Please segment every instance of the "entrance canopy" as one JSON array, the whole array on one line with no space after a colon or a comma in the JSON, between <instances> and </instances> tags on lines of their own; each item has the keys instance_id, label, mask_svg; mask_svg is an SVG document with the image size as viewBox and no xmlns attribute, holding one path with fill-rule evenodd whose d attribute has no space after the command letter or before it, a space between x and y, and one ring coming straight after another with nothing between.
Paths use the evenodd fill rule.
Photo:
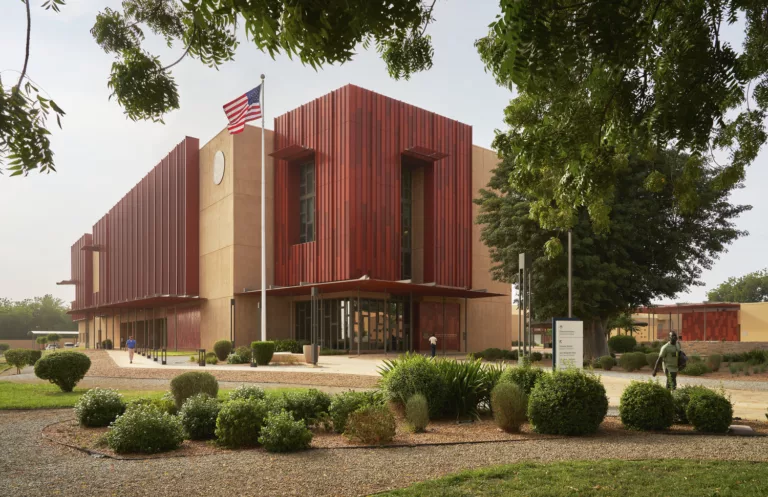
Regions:
<instances>
[{"instance_id":1,"label":"entrance canopy","mask_svg":"<svg viewBox=\"0 0 768 497\"><path fill-rule=\"evenodd\" d=\"M205 298L194 296L183 296L157 295L129 301L113 303L106 305L70 310L66 314L78 314L102 311L111 311L123 309L136 309L138 310L155 307L164 307L195 303L205 301Z\"/></svg>"},{"instance_id":2,"label":"entrance canopy","mask_svg":"<svg viewBox=\"0 0 768 497\"><path fill-rule=\"evenodd\" d=\"M437 285L433 283L413 283L408 280L400 281L377 280L364 277L360 279L317 283L309 283L287 287L271 287L266 290L268 296L307 296L311 294L311 288L318 288L322 294L328 294L355 291L378 293L386 293L394 295L406 295L453 298L470 298L468 299L506 296L504 294L494 293L483 290L444 286ZM260 295L261 289L245 289L239 295Z\"/></svg>"}]
</instances>

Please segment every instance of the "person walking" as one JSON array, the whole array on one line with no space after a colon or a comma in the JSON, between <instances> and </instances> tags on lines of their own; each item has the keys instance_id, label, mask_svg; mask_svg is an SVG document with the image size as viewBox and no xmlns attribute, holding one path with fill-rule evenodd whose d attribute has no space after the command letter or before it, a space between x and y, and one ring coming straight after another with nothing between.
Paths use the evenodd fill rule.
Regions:
<instances>
[{"instance_id":1,"label":"person walking","mask_svg":"<svg viewBox=\"0 0 768 497\"><path fill-rule=\"evenodd\" d=\"M661 349L657 360L653 370L652 376L655 377L660 365L662 365L667 379L666 384L666 388L670 390L675 390L677 386L676 380L678 372L681 366L684 366L685 360L685 355L681 349L677 334L673 330L669 334L669 340Z\"/></svg>"},{"instance_id":2,"label":"person walking","mask_svg":"<svg viewBox=\"0 0 768 497\"><path fill-rule=\"evenodd\" d=\"M128 339L126 343L126 345L128 352L130 363L132 364L136 342L131 335Z\"/></svg>"},{"instance_id":3,"label":"person walking","mask_svg":"<svg viewBox=\"0 0 768 497\"><path fill-rule=\"evenodd\" d=\"M431 357L435 358L436 354L437 339L434 333L432 333L429 338L429 341L431 349Z\"/></svg>"}]
</instances>

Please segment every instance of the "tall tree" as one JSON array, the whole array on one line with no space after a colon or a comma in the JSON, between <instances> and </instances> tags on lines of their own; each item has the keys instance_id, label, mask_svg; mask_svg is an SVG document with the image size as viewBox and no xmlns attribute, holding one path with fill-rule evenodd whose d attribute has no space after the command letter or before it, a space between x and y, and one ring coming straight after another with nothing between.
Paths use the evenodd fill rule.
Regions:
<instances>
[{"instance_id":1,"label":"tall tree","mask_svg":"<svg viewBox=\"0 0 768 497\"><path fill-rule=\"evenodd\" d=\"M28 333L33 330L56 331L77 331L77 325L66 312L70 309L62 300L49 295L18 301L12 301L8 299L0 299L0 338L11 339L29 339Z\"/></svg>"},{"instance_id":2,"label":"tall tree","mask_svg":"<svg viewBox=\"0 0 768 497\"><path fill-rule=\"evenodd\" d=\"M644 165L645 188L655 192L673 184L673 197L681 212L695 213L701 206L698 186L701 177L711 178L712 186L726 192L744 179L745 170L766 140L765 119L768 106L768 0L629 0L609 1L557 0L501 0L502 13L491 26L488 36L476 42L480 56L501 85L516 89L517 95L505 112L509 130L498 135L493 145L501 155L515 162L508 175L516 190L529 200L530 214L546 229L566 229L578 225L585 210L596 233L606 233L611 227L611 211L620 201L617 184L633 160ZM740 49L724 41L724 30L737 23L743 23L744 42ZM670 170L658 157L669 149L688 153L682 166ZM718 151L728 158L715 169L708 169ZM560 241L555 237L549 241L552 251Z\"/></svg>"},{"instance_id":3,"label":"tall tree","mask_svg":"<svg viewBox=\"0 0 768 497\"><path fill-rule=\"evenodd\" d=\"M272 56L283 53L313 67L352 61L358 47L373 48L380 54L393 78L408 78L414 73L432 67L433 47L426 27L432 21L435 1L424 3L420 0L347 0L343 2L319 2L303 0L124 0L120 9L105 8L97 17L91 32L97 43L107 52L115 56L108 83L113 96L131 120L145 119L162 122L163 116L179 107L177 84L170 70L186 57L215 68L234 59L236 49L241 41L249 42ZM12 175L25 175L34 170L51 171L54 167L45 120L51 109L59 119L63 112L54 102L41 97L33 85L25 86L31 23L29 0L23 0L26 7L27 43L23 69L17 85L0 93L0 166L6 157ZM178 47L178 58L164 63L144 46L146 31L161 37L170 45ZM47 0L44 6L58 11L65 0ZM244 27L244 41L240 35Z\"/></svg>"},{"instance_id":4,"label":"tall tree","mask_svg":"<svg viewBox=\"0 0 768 497\"><path fill-rule=\"evenodd\" d=\"M740 277L732 277L707 293L708 300L714 302L764 302L768 301L768 269L758 270Z\"/></svg>"},{"instance_id":5,"label":"tall tree","mask_svg":"<svg viewBox=\"0 0 768 497\"><path fill-rule=\"evenodd\" d=\"M688 157L669 150L659 155L655 164L637 159L629 162L624 173L614 179L615 202L610 215L611 230L595 235L594 222L585 208L577 209L573 226L573 308L575 316L585 321L585 356L593 358L608 353L605 332L609 320L637 307L650 304L657 298L670 298L694 285L700 285L700 275L729 244L744 233L734 226L733 219L751 207L732 205L728 200L731 188L719 188L718 183L720 167L709 165L695 181L695 188L700 201L695 209L684 212L678 208L673 185L666 184L655 192L644 187L648 168L659 168L680 173L685 169ZM563 252L545 253L545 241L554 238L561 242L567 237L567 232L542 227L539 220L530 216L531 201L529 196L518 191L509 182L510 173L518 166L514 158L506 156L496 168L488 186L476 201L482 207L477 222L482 225L481 238L490 249L493 277L500 281L515 282L518 269L518 254L523 252L533 255L533 309L537 320L567 315L567 255Z\"/></svg>"}]
</instances>

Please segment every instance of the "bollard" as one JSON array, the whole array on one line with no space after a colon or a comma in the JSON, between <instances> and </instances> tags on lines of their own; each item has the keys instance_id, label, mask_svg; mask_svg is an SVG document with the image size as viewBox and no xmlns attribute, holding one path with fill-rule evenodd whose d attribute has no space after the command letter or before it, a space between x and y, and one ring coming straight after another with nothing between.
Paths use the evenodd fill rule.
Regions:
<instances>
[{"instance_id":1,"label":"bollard","mask_svg":"<svg viewBox=\"0 0 768 497\"><path fill-rule=\"evenodd\" d=\"M205 349L199 349L198 352L198 365L202 367L205 367L206 363L205 362L205 353L206 353Z\"/></svg>"},{"instance_id":2,"label":"bollard","mask_svg":"<svg viewBox=\"0 0 768 497\"><path fill-rule=\"evenodd\" d=\"M166 365L167 363L167 349L163 348L162 350L161 348L161 363L162 365Z\"/></svg>"}]
</instances>

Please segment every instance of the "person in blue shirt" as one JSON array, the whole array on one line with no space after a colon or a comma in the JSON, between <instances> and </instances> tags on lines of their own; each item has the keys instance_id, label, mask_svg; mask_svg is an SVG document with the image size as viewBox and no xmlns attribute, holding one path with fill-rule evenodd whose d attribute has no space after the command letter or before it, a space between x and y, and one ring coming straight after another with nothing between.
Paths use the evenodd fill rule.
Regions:
<instances>
[{"instance_id":1,"label":"person in blue shirt","mask_svg":"<svg viewBox=\"0 0 768 497\"><path fill-rule=\"evenodd\" d=\"M126 346L128 350L129 358L131 365L133 358L134 354L134 350L136 346L136 342L131 335L129 338L127 342L126 341Z\"/></svg>"}]
</instances>

